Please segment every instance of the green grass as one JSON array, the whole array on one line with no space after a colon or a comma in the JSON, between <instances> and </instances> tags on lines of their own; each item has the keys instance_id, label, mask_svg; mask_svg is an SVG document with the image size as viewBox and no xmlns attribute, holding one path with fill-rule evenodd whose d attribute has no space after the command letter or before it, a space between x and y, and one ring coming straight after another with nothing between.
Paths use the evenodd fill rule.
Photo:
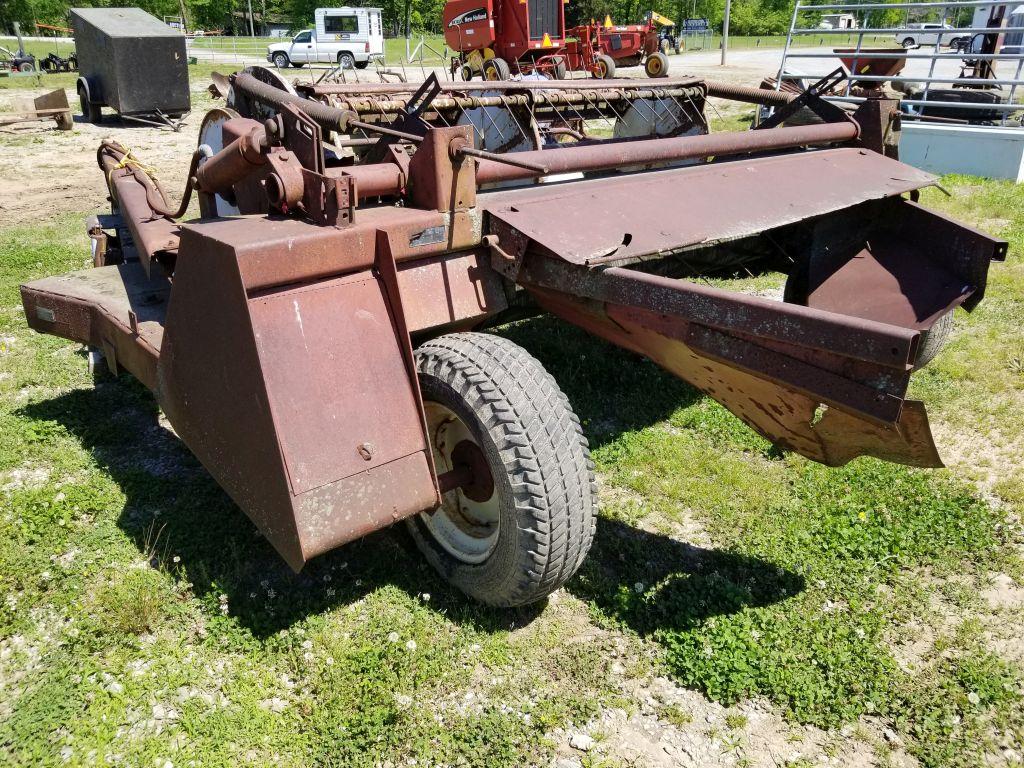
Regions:
<instances>
[{"instance_id":1,"label":"green grass","mask_svg":"<svg viewBox=\"0 0 1024 768\"><path fill-rule=\"evenodd\" d=\"M82 214L68 214L43 227L0 230L0 496L0 761L10 765L95 765L115 756L125 765L373 765L378 764L549 765L554 728L581 727L603 707L637 705L612 672L612 658L620 658L631 676L666 675L727 705L763 696L793 721L833 729L871 717L893 728L909 753L924 766L974 766L1024 738L1021 666L991 649L990 611L978 595L993 571L1021 579L1021 469L1018 455L988 468L970 458L953 471L919 471L865 459L831 470L776 451L721 407L654 366L550 319L529 320L499 330L537 355L563 386L586 427L604 490L596 543L582 571L555 600L531 610L504 613L469 604L426 567L401 529L383 531L317 560L295 577L180 443L159 425L152 396L130 379L93 381L76 346L26 330L17 292L19 282L87 264ZM928 401L936 427L1012 447L1020 439L1021 325L1024 320L1024 192L1015 185L948 177L953 199L929 190L925 202L995 230L1012 242L1009 262L993 266L988 296L937 362L915 377L914 392ZM659 715L680 728L692 727L690 711L670 704ZM923 633L931 639L907 665L900 653ZM748 725L744 715L731 711L725 725L738 734Z\"/></svg>"}]
</instances>

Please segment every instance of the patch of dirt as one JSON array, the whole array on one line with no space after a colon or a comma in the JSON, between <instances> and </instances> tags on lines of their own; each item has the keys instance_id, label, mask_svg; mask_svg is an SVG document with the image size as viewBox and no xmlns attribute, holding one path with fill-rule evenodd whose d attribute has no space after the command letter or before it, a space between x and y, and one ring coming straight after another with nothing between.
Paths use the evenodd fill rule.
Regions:
<instances>
[{"instance_id":1,"label":"patch of dirt","mask_svg":"<svg viewBox=\"0 0 1024 768\"><path fill-rule=\"evenodd\" d=\"M102 210L108 209L106 184L95 160L96 150L103 138L112 138L132 148L141 160L156 169L158 178L176 203L184 187L189 157L196 147L200 121L210 105L204 95L207 82L197 82L192 85L193 111L180 132L124 122L106 110L103 123L96 125L86 122L78 112L78 99L75 91L67 90L69 101L73 106L74 128L70 131L57 131L52 123L29 123L18 129L0 131L0 176L9 182L0 186L0 220L27 224L52 220L55 215L64 212ZM0 111L11 109L13 101L26 95L37 96L48 91L44 88L31 91L0 91Z\"/></svg>"},{"instance_id":2,"label":"patch of dirt","mask_svg":"<svg viewBox=\"0 0 1024 768\"><path fill-rule=\"evenodd\" d=\"M643 681L627 681L627 691L637 703L637 710L608 709L583 729L553 732L552 736L558 747L554 768L578 768L587 754L596 754L632 765L654 768L677 768L681 766L762 766L770 768L801 761L811 764L866 768L879 765L911 766L916 763L902 751L897 735L869 722L832 733L815 728L788 724L768 703L755 700L730 708L710 701L698 692L680 687L667 678L657 677Z\"/></svg>"},{"instance_id":3,"label":"patch of dirt","mask_svg":"<svg viewBox=\"0 0 1024 768\"><path fill-rule=\"evenodd\" d=\"M7 492L42 487L49 480L51 473L50 468L43 466L24 466L0 474L0 490Z\"/></svg>"}]
</instances>

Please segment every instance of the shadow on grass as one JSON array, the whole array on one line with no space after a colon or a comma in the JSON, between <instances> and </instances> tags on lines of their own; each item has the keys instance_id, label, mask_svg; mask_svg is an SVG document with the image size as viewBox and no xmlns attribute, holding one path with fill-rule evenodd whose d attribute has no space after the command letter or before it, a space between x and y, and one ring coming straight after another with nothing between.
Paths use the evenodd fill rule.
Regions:
<instances>
[{"instance_id":1,"label":"shadow on grass","mask_svg":"<svg viewBox=\"0 0 1024 768\"><path fill-rule=\"evenodd\" d=\"M692 545L663 535L653 534L616 520L600 519L591 553L577 575L567 586L568 591L595 606L605 617L626 625L642 636L661 630L680 632L692 629L713 616L730 614L748 607L759 607L784 600L802 591L805 585L803 577L758 558Z\"/></svg>"},{"instance_id":2,"label":"shadow on grass","mask_svg":"<svg viewBox=\"0 0 1024 768\"><path fill-rule=\"evenodd\" d=\"M313 560L296 576L178 439L158 422L158 410L151 393L128 376L100 383L95 390L78 390L21 409L25 417L60 423L73 434L120 486L127 500L117 523L135 542L143 556L191 583L194 593L216 611L220 594L227 594L231 615L257 637L266 637L310 615L350 603L383 586L392 585L413 594L430 592L433 606L455 621L486 631L510 629L531 621L544 604L516 611L492 610L472 603L444 583L424 561L400 525L381 531ZM611 520L601 520L593 551L581 574L569 585L571 591L643 632L660 627L686 627L715 612L731 611L791 594L800 587L793 576L782 575L770 564L697 548ZM503 328L501 333L531 350L557 378L585 423L592 445L605 443L623 431L653 423L700 394L652 365L554 320L538 319ZM671 581L657 601L641 600L632 587L637 582L652 583Z\"/></svg>"},{"instance_id":3,"label":"shadow on grass","mask_svg":"<svg viewBox=\"0 0 1024 768\"><path fill-rule=\"evenodd\" d=\"M591 448L596 449L614 440L624 432L641 429L664 419L677 409L691 404L704 397L699 391L642 357L618 348L550 315L499 328L495 332L524 347L540 361L564 391L583 425Z\"/></svg>"}]
</instances>

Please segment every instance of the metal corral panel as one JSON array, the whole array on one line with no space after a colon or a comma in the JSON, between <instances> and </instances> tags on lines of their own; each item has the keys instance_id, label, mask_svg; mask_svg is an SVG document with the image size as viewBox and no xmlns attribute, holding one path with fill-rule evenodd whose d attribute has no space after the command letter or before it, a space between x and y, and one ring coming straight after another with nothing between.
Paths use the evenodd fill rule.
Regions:
<instances>
[{"instance_id":1,"label":"metal corral panel","mask_svg":"<svg viewBox=\"0 0 1024 768\"><path fill-rule=\"evenodd\" d=\"M180 115L190 110L190 100L185 37L140 8L74 8L70 12L80 73L89 81L92 100L110 107L123 114L153 113L159 110L169 115Z\"/></svg>"}]
</instances>

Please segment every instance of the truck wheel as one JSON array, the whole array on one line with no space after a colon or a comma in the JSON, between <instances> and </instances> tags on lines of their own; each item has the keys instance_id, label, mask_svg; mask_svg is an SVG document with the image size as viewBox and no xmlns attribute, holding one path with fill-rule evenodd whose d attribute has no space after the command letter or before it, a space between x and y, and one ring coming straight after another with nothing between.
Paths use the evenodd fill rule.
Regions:
<instances>
[{"instance_id":1,"label":"truck wheel","mask_svg":"<svg viewBox=\"0 0 1024 768\"><path fill-rule=\"evenodd\" d=\"M914 365L915 370L921 369L935 358L947 344L952 333L954 325L954 312L950 311L941 317L927 330L921 333L918 352Z\"/></svg>"},{"instance_id":2,"label":"truck wheel","mask_svg":"<svg viewBox=\"0 0 1024 768\"><path fill-rule=\"evenodd\" d=\"M440 337L421 345L415 354L431 443L438 474L462 463L474 468L472 484L446 493L439 509L412 517L406 522L418 547L441 576L471 597L486 604L509 607L536 602L557 589L577 571L591 546L595 523L596 491L592 461L579 421L552 376L524 349L501 337L478 333L459 333Z\"/></svg>"},{"instance_id":3,"label":"truck wheel","mask_svg":"<svg viewBox=\"0 0 1024 768\"><path fill-rule=\"evenodd\" d=\"M485 80L498 81L509 80L511 75L509 65L504 59L495 57L486 61L483 66L483 76Z\"/></svg>"},{"instance_id":4,"label":"truck wheel","mask_svg":"<svg viewBox=\"0 0 1024 768\"><path fill-rule=\"evenodd\" d=\"M355 60L353 54L349 52L340 52L337 58L338 66L344 69L354 69L355 65Z\"/></svg>"},{"instance_id":5,"label":"truck wheel","mask_svg":"<svg viewBox=\"0 0 1024 768\"><path fill-rule=\"evenodd\" d=\"M274 53L273 62L276 68L280 69L284 69L288 67L290 62L288 55L283 52Z\"/></svg>"},{"instance_id":6,"label":"truck wheel","mask_svg":"<svg viewBox=\"0 0 1024 768\"><path fill-rule=\"evenodd\" d=\"M645 71L648 77L653 78L666 77L668 73L669 65L668 59L664 53L657 52L648 56L645 65Z\"/></svg>"},{"instance_id":7,"label":"truck wheel","mask_svg":"<svg viewBox=\"0 0 1024 768\"><path fill-rule=\"evenodd\" d=\"M596 57L595 70L595 77L602 79L607 79L614 78L616 66L614 60L609 56L603 54Z\"/></svg>"},{"instance_id":8,"label":"truck wheel","mask_svg":"<svg viewBox=\"0 0 1024 768\"><path fill-rule=\"evenodd\" d=\"M367 61L358 62L358 60L355 64L356 69L363 70L367 68L369 64L369 60L365 60Z\"/></svg>"},{"instance_id":9,"label":"truck wheel","mask_svg":"<svg viewBox=\"0 0 1024 768\"><path fill-rule=\"evenodd\" d=\"M915 47L916 42L913 38L907 37L902 42L902 47L905 49L910 49Z\"/></svg>"}]
</instances>

